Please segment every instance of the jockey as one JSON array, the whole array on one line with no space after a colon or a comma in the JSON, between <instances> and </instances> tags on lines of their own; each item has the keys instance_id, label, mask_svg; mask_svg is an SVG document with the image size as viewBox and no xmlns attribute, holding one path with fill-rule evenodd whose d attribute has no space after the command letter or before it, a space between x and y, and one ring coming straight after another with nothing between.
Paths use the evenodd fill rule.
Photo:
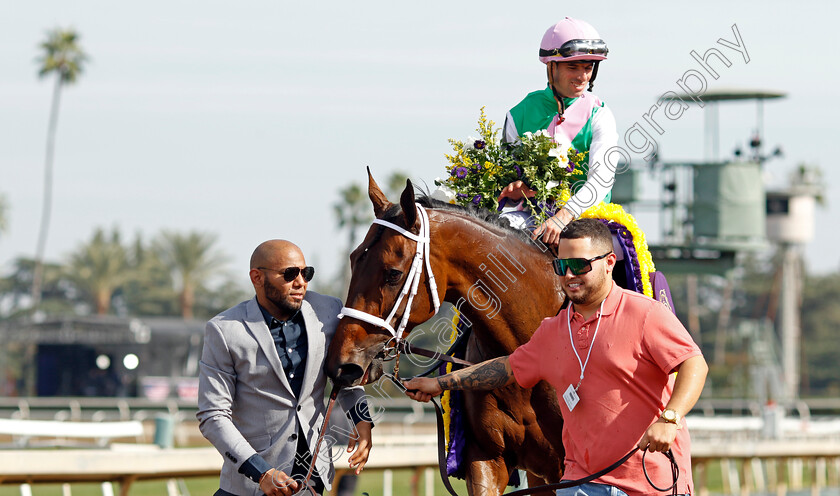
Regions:
<instances>
[{"instance_id":1,"label":"jockey","mask_svg":"<svg viewBox=\"0 0 840 496\"><path fill-rule=\"evenodd\" d=\"M614 167L608 167L605 160L606 151L617 144L618 138L614 116L610 110L592 91L600 61L606 60L608 52L607 45L591 25L580 20L567 17L548 29L542 39L538 57L547 67L547 88L529 94L507 113L504 127L505 141L513 144L524 133L547 129L557 143L574 147L578 151L589 151L587 163L581 164L587 174L587 181L572 185L573 196L566 205L534 231L534 237L542 234L545 244L557 245L562 229L585 210L601 201L609 202L615 177ZM535 194L523 181L515 181L507 186L499 196L499 202L505 197L517 201ZM523 225L523 212L506 207L503 214L514 224Z\"/></svg>"}]
</instances>

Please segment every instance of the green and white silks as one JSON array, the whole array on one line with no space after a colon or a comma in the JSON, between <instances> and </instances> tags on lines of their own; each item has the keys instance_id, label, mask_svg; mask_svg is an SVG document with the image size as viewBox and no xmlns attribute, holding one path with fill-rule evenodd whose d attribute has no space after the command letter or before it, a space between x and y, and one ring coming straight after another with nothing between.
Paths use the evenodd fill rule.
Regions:
<instances>
[{"instance_id":1,"label":"green and white silks","mask_svg":"<svg viewBox=\"0 0 840 496\"><path fill-rule=\"evenodd\" d=\"M543 129L548 130L558 144L569 144L577 150L589 152L587 161L582 166L587 175L587 180L578 182L572 186L573 196L565 206L577 217L586 209L602 201L609 202L611 197L611 190L615 177L614 167L608 167L605 158L606 152L617 145L618 138L614 116L608 107L595 95L588 92L577 98L563 100L566 107L563 123L559 123L557 103L551 90L548 86L543 90L529 93L523 100L508 112L504 127L504 141L512 143L527 132L536 132ZM589 165L597 164L594 168Z\"/></svg>"}]
</instances>

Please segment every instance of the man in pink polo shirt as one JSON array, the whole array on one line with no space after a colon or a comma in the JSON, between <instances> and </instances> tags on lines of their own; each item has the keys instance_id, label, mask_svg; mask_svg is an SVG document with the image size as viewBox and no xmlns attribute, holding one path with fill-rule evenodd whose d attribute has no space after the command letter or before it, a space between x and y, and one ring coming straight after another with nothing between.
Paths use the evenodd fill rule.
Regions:
<instances>
[{"instance_id":1,"label":"man in pink polo shirt","mask_svg":"<svg viewBox=\"0 0 840 496\"><path fill-rule=\"evenodd\" d=\"M708 369L699 349L683 326L670 310L656 300L616 286L610 277L616 261L609 229L598 220L582 219L570 223L560 236L555 271L561 276L563 289L572 304L555 317L545 319L528 342L509 356L496 358L437 378L416 378L406 382L409 397L426 402L446 389L467 389L490 390L516 382L523 387L532 387L543 379L555 388L564 418L563 442L566 453L564 480L580 479L608 467L636 446L643 450L663 452L672 449L680 471L676 493L693 494L690 457L690 438L682 417L693 407L700 395ZM580 491L587 496L655 495L660 493L647 482L642 469L642 450L618 468L588 484L557 491L558 496L574 496ZM665 456L647 456L645 462L649 476L657 486L666 487L672 483L670 463Z\"/></svg>"}]
</instances>

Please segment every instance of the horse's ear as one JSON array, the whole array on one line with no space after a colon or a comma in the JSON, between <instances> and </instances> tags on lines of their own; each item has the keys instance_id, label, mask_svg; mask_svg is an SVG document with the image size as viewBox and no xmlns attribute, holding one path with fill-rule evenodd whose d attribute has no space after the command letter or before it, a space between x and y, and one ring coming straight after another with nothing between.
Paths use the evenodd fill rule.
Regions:
<instances>
[{"instance_id":1,"label":"horse's ear","mask_svg":"<svg viewBox=\"0 0 840 496\"><path fill-rule=\"evenodd\" d=\"M368 190L369 196L374 208L375 217L379 218L392 204L391 204L374 179L368 166L367 170L369 178L369 185Z\"/></svg>"},{"instance_id":2,"label":"horse's ear","mask_svg":"<svg viewBox=\"0 0 840 496\"><path fill-rule=\"evenodd\" d=\"M414 225L417 218L417 210L415 204L414 188L410 180L406 179L406 187L401 195L400 203L406 223L406 225L410 230Z\"/></svg>"}]
</instances>

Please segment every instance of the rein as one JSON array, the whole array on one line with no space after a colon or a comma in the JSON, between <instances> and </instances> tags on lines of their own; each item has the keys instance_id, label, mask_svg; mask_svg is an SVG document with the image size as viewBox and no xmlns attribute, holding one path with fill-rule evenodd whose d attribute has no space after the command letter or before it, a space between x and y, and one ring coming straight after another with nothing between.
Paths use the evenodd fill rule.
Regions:
<instances>
[{"instance_id":1,"label":"rein","mask_svg":"<svg viewBox=\"0 0 840 496\"><path fill-rule=\"evenodd\" d=\"M412 353L460 365L469 366L473 363L445 354L411 346L403 338L403 333L409 320L414 297L417 293L424 269L428 274L428 283L434 307L435 314L439 311L440 305L437 286L430 262L430 222L428 213L423 206L416 204L419 223L419 234L415 234L393 223L376 218L373 223L395 230L405 237L416 242L416 251L406 280L388 316L384 318L346 306L341 309L338 318L350 317L389 331L392 337L383 345L383 353L387 360L396 359L393 374L383 373L383 376L389 378L402 392L407 390L399 377L399 358L401 353ZM523 496L542 491L574 487L591 481L603 476L621 465L640 448L634 447L630 452L608 467L594 474L580 479L538 486L507 493L503 496ZM446 451L442 408L436 399L431 399L436 411L439 467L441 479L448 492L453 496L459 496L449 482L446 466ZM304 483L314 495L314 490L308 483L314 469L314 464L337 393L335 388L332 393L322 429L316 444L316 449L310 470ZM670 450L664 454L670 459L674 484L664 489L655 486L649 477L644 463L646 451L642 454L643 470L650 485L658 491L676 490L679 469ZM406 295L408 296L400 322L396 330L391 324Z\"/></svg>"},{"instance_id":2,"label":"rein","mask_svg":"<svg viewBox=\"0 0 840 496\"><path fill-rule=\"evenodd\" d=\"M437 360L438 364L434 366L435 370L440 364L440 362L446 362L458 365L467 366L475 365L473 363L468 361L451 355L449 352L443 353L436 351L430 350L409 344L405 341L401 341L397 346L398 351L407 354L414 354Z\"/></svg>"},{"instance_id":3,"label":"rein","mask_svg":"<svg viewBox=\"0 0 840 496\"><path fill-rule=\"evenodd\" d=\"M509 493L504 493L504 496L523 496L546 490L557 490L581 485L592 481L605 475L620 466L640 449L636 446L620 459L608 467L581 479L562 481L558 483L548 484L527 488ZM665 488L661 488L655 485L651 480L647 472L645 461L647 450L643 451L642 456L642 465L644 474L649 484L658 491L662 492L673 490L672 494L676 495L676 490L679 474L679 468L676 462L672 451L670 449L663 453L669 459L671 466L673 478L673 484Z\"/></svg>"},{"instance_id":4,"label":"rein","mask_svg":"<svg viewBox=\"0 0 840 496\"><path fill-rule=\"evenodd\" d=\"M592 481L605 475L620 466L639 450L638 445L611 465L595 473L581 479L562 481L558 483L540 485L503 494L502 496L524 496L547 490L554 490L578 486ZM437 426L439 472L443 483L450 495L459 496L449 482L446 465L446 442L444 438L444 425L442 408L435 397L430 400L435 407ZM664 453L670 461L673 479L673 483L665 488L660 488L653 483L648 475L645 463L646 451L642 453L642 465L645 477L650 485L655 489L661 492L673 490L672 494L676 494L676 490L679 474L679 469L671 449ZM383 377L390 379L401 391L406 392L406 388L398 376L384 373Z\"/></svg>"},{"instance_id":5,"label":"rein","mask_svg":"<svg viewBox=\"0 0 840 496\"><path fill-rule=\"evenodd\" d=\"M334 385L331 391L329 402L325 415L318 439L317 439L315 448L307 475L302 484L307 487L313 496L318 496L315 490L309 483L315 468L315 464L319 451L321 443L325 435L331 413L336 401L340 388Z\"/></svg>"}]
</instances>

